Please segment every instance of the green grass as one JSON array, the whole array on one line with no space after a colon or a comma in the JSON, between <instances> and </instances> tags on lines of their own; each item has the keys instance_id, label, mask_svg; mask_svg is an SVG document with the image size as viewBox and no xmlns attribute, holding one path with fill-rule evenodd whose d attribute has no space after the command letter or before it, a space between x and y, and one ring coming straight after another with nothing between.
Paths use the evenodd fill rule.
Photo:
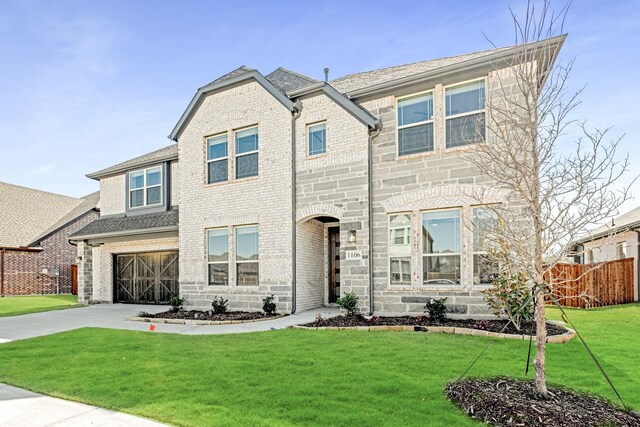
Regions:
<instances>
[{"instance_id":1,"label":"green grass","mask_svg":"<svg viewBox=\"0 0 640 427\"><path fill-rule=\"evenodd\" d=\"M442 396L445 384L459 376L489 340L482 337L400 332L324 331L281 330L259 333L215 336L192 336L88 328L0 345L0 381L51 395L93 404L184 426L305 425L391 425L471 426L480 424L466 417ZM640 304L586 311L570 310L569 314L631 407L640 408L640 357ZM577 339L569 343L548 346L548 374L550 382L613 399L613 395ZM528 341L498 340L471 371L470 376L490 376L505 375L523 377ZM550 317L558 317L558 313L550 309Z\"/></svg>"},{"instance_id":2,"label":"green grass","mask_svg":"<svg viewBox=\"0 0 640 427\"><path fill-rule=\"evenodd\" d=\"M52 295L48 296L13 296L0 298L0 317L14 316L19 315L62 309L79 307L77 296L71 295Z\"/></svg>"}]
</instances>

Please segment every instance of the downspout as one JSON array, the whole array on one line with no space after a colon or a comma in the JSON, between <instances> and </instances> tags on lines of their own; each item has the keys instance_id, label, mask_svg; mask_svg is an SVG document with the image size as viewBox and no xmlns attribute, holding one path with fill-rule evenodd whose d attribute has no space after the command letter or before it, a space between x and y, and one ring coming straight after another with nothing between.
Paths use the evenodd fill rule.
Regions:
<instances>
[{"instance_id":1,"label":"downspout","mask_svg":"<svg viewBox=\"0 0 640 427\"><path fill-rule=\"evenodd\" d=\"M369 315L373 315L374 311L373 300L373 224L372 180L372 151L373 139L378 136L382 129L382 122L378 121L373 129L369 133L368 143L367 170L368 211L368 249L369 266L368 270L369 278Z\"/></svg>"},{"instance_id":2,"label":"downspout","mask_svg":"<svg viewBox=\"0 0 640 427\"><path fill-rule=\"evenodd\" d=\"M292 193L291 228L292 232L291 237L292 261L292 299L291 314L295 314L296 310L297 290L297 284L296 280L297 270L297 259L296 255L297 247L297 212L296 208L297 204L297 198L296 183L297 185L296 174L296 121L300 116L302 109L302 102L298 99L294 104L294 109L292 113L291 130L291 158L292 162L291 167L291 195Z\"/></svg>"},{"instance_id":3,"label":"downspout","mask_svg":"<svg viewBox=\"0 0 640 427\"><path fill-rule=\"evenodd\" d=\"M5 260L5 254L6 250L2 249L1 251L0 249L0 297L4 297L4 280Z\"/></svg>"}]
</instances>

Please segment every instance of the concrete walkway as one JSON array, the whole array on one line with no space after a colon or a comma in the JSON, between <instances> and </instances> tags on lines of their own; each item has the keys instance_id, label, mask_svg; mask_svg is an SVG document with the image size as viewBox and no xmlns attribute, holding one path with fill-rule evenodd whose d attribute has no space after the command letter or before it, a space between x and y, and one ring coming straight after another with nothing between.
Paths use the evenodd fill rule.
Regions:
<instances>
[{"instance_id":1,"label":"concrete walkway","mask_svg":"<svg viewBox=\"0 0 640 427\"><path fill-rule=\"evenodd\" d=\"M17 316L0 318L0 343L46 335L87 327L93 327L145 331L149 331L150 323L131 321L126 321L128 317L136 316L140 311L155 313L168 310L166 306L115 304L99 304L86 307L53 311ZM173 333L193 335L222 334L265 331L285 328L290 325L309 322L314 320L318 312L324 317L336 316L340 309L332 307L322 307L273 320L250 323L227 325L182 325L155 323L155 333Z\"/></svg>"},{"instance_id":2,"label":"concrete walkway","mask_svg":"<svg viewBox=\"0 0 640 427\"><path fill-rule=\"evenodd\" d=\"M62 427L91 426L128 427L161 427L165 425L150 420L97 407L42 395L0 383L0 426L41 427L49 426Z\"/></svg>"}]
</instances>

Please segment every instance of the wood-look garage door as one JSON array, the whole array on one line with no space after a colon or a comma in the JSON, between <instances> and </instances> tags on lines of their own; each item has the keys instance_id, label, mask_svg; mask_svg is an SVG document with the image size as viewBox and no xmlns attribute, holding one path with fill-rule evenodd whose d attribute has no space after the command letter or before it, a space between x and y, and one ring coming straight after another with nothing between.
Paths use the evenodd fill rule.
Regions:
<instances>
[{"instance_id":1,"label":"wood-look garage door","mask_svg":"<svg viewBox=\"0 0 640 427\"><path fill-rule=\"evenodd\" d=\"M178 251L160 252L129 254L119 254L114 256L115 275L114 280L114 302L119 303L152 304L168 304L171 296L179 294L178 269Z\"/></svg>"}]
</instances>

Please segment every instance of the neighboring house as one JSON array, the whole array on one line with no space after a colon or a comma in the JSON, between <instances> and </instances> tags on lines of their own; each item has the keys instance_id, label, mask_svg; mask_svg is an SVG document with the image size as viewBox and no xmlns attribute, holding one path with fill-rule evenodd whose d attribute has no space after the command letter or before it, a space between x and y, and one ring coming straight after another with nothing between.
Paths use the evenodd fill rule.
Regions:
<instances>
[{"instance_id":1,"label":"neighboring house","mask_svg":"<svg viewBox=\"0 0 640 427\"><path fill-rule=\"evenodd\" d=\"M348 291L358 294L362 310L383 313L421 312L429 296L447 297L450 309L461 316L489 314L480 292L487 287L482 252L468 226L485 215L482 204L507 203L505 197L476 172L464 155L473 151L474 124L485 120L485 96L491 96L499 78L506 89L516 92L516 80L507 68L496 69L496 64L519 57L525 47L515 46L353 74L324 83L280 67L266 76L254 69L242 66L199 89L169 136L175 144L88 175L101 183L102 217L75 234L80 256L79 291L80 301L166 303L171 295L179 292L191 307L208 308L215 295L227 298L231 309L260 310L264 296L274 294L280 311L305 310L333 303ZM564 40L564 35L543 43L557 54ZM482 188L485 199L480 202L469 195ZM527 46L534 55L543 44ZM540 64L541 71L553 64Z\"/></svg>"},{"instance_id":2,"label":"neighboring house","mask_svg":"<svg viewBox=\"0 0 640 427\"><path fill-rule=\"evenodd\" d=\"M640 206L612 220L610 224L603 225L593 230L586 236L577 241L573 253L577 254L573 261L581 264L590 264L628 258L634 258L634 298L637 302L640 298L639 280L640 268Z\"/></svg>"},{"instance_id":3,"label":"neighboring house","mask_svg":"<svg viewBox=\"0 0 640 427\"><path fill-rule=\"evenodd\" d=\"M82 198L76 198L60 195L0 182L0 295L14 295L72 293L72 266L76 262L77 248L67 240L69 235L82 228L98 217L99 191ZM42 271L47 268L47 275Z\"/></svg>"}]
</instances>

